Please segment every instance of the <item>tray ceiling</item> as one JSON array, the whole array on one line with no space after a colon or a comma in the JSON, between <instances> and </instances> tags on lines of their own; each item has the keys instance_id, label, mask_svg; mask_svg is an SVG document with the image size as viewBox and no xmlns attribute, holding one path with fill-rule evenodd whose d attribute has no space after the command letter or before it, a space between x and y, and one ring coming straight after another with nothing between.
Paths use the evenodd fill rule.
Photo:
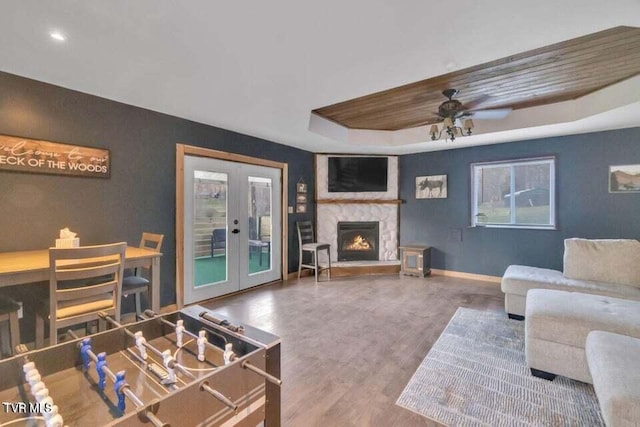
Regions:
<instances>
[{"instance_id":1,"label":"tray ceiling","mask_svg":"<svg viewBox=\"0 0 640 427\"><path fill-rule=\"evenodd\" d=\"M602 77L612 80L630 75L628 67L637 67L637 29L640 25L640 1L570 0L490 1L460 0L454 4L444 2L369 0L306 2L287 0L272 2L217 2L195 0L185 3L150 0L94 0L50 2L35 0L4 0L1 8L0 71L315 152L397 154L449 149L640 126L640 74L570 101L555 102L538 76L528 75L536 69L541 75L565 61L566 94L576 97L586 90L580 84ZM487 120L475 115L472 135L451 141L429 139L429 125L439 104L445 100L441 89L452 86L461 91L456 98L476 109L500 108L505 101L518 106L505 119ZM9 127L4 132L41 138L37 131L55 120L25 106L0 88L0 116ZM404 86L415 90L387 106L376 98L346 116L346 126L312 113L314 109ZM621 38L615 52L605 45L589 50L569 45L565 51L552 52L543 47L612 28L604 33L574 40L599 45L593 37ZM571 63L580 56L591 57L583 75L574 72ZM520 97L500 102L501 91L515 91L509 84L522 86ZM526 108L532 89L549 104ZM440 76L441 85L422 91L422 79ZM475 71L483 82L464 84L465 73ZM522 53L538 49L537 63L528 64ZM499 86L504 73L522 73L521 80L507 79ZM386 116L398 112L408 117L401 122ZM493 68L481 72L476 65L489 63ZM50 34L60 33L66 40L53 39Z\"/></svg>"},{"instance_id":2,"label":"tray ceiling","mask_svg":"<svg viewBox=\"0 0 640 427\"><path fill-rule=\"evenodd\" d=\"M315 114L350 129L399 130L441 122L441 118L436 115L439 105L447 99L440 93L447 88L459 89L456 99L462 102L465 108L474 110L500 108L520 109L573 100L584 96L640 74L640 28L621 26L565 41L417 82L390 89L313 110Z\"/></svg>"}]
</instances>

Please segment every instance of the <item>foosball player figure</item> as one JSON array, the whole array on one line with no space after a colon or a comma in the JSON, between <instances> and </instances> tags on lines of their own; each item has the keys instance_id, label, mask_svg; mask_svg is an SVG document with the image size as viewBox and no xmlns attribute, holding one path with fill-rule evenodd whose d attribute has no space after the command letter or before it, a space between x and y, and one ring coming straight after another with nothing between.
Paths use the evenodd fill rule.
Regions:
<instances>
[{"instance_id":1,"label":"foosball player figure","mask_svg":"<svg viewBox=\"0 0 640 427\"><path fill-rule=\"evenodd\" d=\"M33 362L28 362L24 364L23 365L23 371L25 375L26 376L30 371L35 369L35 363Z\"/></svg>"},{"instance_id":2,"label":"foosball player figure","mask_svg":"<svg viewBox=\"0 0 640 427\"><path fill-rule=\"evenodd\" d=\"M80 353L85 371L89 369L89 367L91 360L89 355L88 352L92 349L91 344L91 340L90 338L86 338L82 340L80 349Z\"/></svg>"},{"instance_id":3,"label":"foosball player figure","mask_svg":"<svg viewBox=\"0 0 640 427\"><path fill-rule=\"evenodd\" d=\"M166 350L162 352L163 356L163 363L168 375L167 378L163 379L161 382L166 385L174 384L176 382L176 378L174 366L175 360L171 354L171 350Z\"/></svg>"},{"instance_id":4,"label":"foosball player figure","mask_svg":"<svg viewBox=\"0 0 640 427\"><path fill-rule=\"evenodd\" d=\"M107 366L106 357L106 353L101 351L97 356L96 370L98 374L99 378L98 384L100 389L103 390L105 389L106 381L106 374L103 368Z\"/></svg>"},{"instance_id":5,"label":"foosball player figure","mask_svg":"<svg viewBox=\"0 0 640 427\"><path fill-rule=\"evenodd\" d=\"M40 380L42 379L37 369L33 369L26 374L26 379L30 386L31 387L35 384L42 381Z\"/></svg>"},{"instance_id":6,"label":"foosball player figure","mask_svg":"<svg viewBox=\"0 0 640 427\"><path fill-rule=\"evenodd\" d=\"M34 397L36 398L36 401L40 403L41 402L45 399L49 397L49 392L48 388L45 387L40 389L35 393Z\"/></svg>"},{"instance_id":7,"label":"foosball player figure","mask_svg":"<svg viewBox=\"0 0 640 427\"><path fill-rule=\"evenodd\" d=\"M46 427L61 427L64 425L62 416L58 412L58 406L53 404L50 411L43 412L43 416L45 419L45 423Z\"/></svg>"},{"instance_id":8,"label":"foosball player figure","mask_svg":"<svg viewBox=\"0 0 640 427\"><path fill-rule=\"evenodd\" d=\"M185 329L183 325L184 321L180 319L176 321L175 334L176 332L176 346L180 348L181 347L183 346L183 336Z\"/></svg>"},{"instance_id":9,"label":"foosball player figure","mask_svg":"<svg viewBox=\"0 0 640 427\"><path fill-rule=\"evenodd\" d=\"M225 346L225 350L223 354L225 365L230 363L236 359L236 355L233 350L233 344L228 342Z\"/></svg>"},{"instance_id":10,"label":"foosball player figure","mask_svg":"<svg viewBox=\"0 0 640 427\"><path fill-rule=\"evenodd\" d=\"M34 397L35 398L38 392L41 390L46 388L46 386L43 381L38 381L40 382L34 383L31 387L31 392Z\"/></svg>"},{"instance_id":11,"label":"foosball player figure","mask_svg":"<svg viewBox=\"0 0 640 427\"><path fill-rule=\"evenodd\" d=\"M147 354L145 344L146 344L146 340L143 335L143 331L138 331L134 333L135 339L135 343L139 351L140 355L143 360L147 360Z\"/></svg>"},{"instance_id":12,"label":"foosball player figure","mask_svg":"<svg viewBox=\"0 0 640 427\"><path fill-rule=\"evenodd\" d=\"M116 373L115 375L114 390L116 393L118 399L118 403L117 405L120 410L124 413L125 407L125 396L123 390L127 384L125 378L125 370Z\"/></svg>"},{"instance_id":13,"label":"foosball player figure","mask_svg":"<svg viewBox=\"0 0 640 427\"><path fill-rule=\"evenodd\" d=\"M205 361L205 347L207 342L206 331L204 330L200 330L199 333L199 337L197 338L197 342L198 352L197 359L202 362Z\"/></svg>"}]
</instances>

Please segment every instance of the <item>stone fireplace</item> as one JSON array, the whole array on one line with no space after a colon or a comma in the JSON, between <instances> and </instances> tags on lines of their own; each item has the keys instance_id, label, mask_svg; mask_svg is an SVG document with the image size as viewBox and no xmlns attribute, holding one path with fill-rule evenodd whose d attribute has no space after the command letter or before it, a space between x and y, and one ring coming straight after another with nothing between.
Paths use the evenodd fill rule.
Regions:
<instances>
[{"instance_id":1,"label":"stone fireplace","mask_svg":"<svg viewBox=\"0 0 640 427\"><path fill-rule=\"evenodd\" d=\"M363 222L356 222L350 221L348 222L338 222L337 227L337 241L338 245L337 249L338 257L338 261L379 260L379 223L371 221Z\"/></svg>"},{"instance_id":2,"label":"stone fireplace","mask_svg":"<svg viewBox=\"0 0 640 427\"><path fill-rule=\"evenodd\" d=\"M334 193L328 191L328 155L316 154L316 199L317 241L331 243L331 260L337 262L355 262L360 261L372 263L378 262L382 263L398 260L398 228L399 214L398 183L398 158L394 156L388 156L388 190L384 192L366 192ZM376 223L378 228L377 237L368 243L374 247L368 251L367 258L351 258L347 261L339 251L342 245L339 241L338 223L357 223L364 224ZM355 254L350 250L346 257L353 255L362 256L362 253Z\"/></svg>"}]
</instances>

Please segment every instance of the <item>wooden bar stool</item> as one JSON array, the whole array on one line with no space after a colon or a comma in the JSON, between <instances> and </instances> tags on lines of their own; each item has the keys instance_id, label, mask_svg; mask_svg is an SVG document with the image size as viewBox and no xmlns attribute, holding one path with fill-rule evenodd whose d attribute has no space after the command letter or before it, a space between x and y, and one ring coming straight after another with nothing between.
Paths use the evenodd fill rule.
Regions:
<instances>
[{"instance_id":1,"label":"wooden bar stool","mask_svg":"<svg viewBox=\"0 0 640 427\"><path fill-rule=\"evenodd\" d=\"M20 344L20 340L19 323L18 312L20 308L19 304L12 300L4 297L0 297L0 324L3 328L5 322L8 322L10 348L8 350L8 355L13 355L16 347ZM7 342L6 338L1 338L0 340L3 344ZM2 328L0 328L0 333L2 332Z\"/></svg>"},{"instance_id":2,"label":"wooden bar stool","mask_svg":"<svg viewBox=\"0 0 640 427\"><path fill-rule=\"evenodd\" d=\"M323 271L328 271L328 279L331 278L330 244L327 243L315 242L312 223L309 221L299 221L296 223L299 245L299 259L298 278L300 278L302 269L305 268L314 270L315 276L315 281L318 282L318 276ZM321 266L318 259L318 252L325 249L328 259L328 266ZM303 263L303 256L305 252L311 253L312 263L308 264Z\"/></svg>"}]
</instances>

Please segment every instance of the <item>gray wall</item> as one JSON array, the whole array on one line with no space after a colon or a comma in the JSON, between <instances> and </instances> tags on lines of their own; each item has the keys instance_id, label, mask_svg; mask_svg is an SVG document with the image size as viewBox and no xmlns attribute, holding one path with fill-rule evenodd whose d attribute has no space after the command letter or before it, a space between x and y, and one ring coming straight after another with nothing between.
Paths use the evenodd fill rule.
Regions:
<instances>
[{"instance_id":1,"label":"gray wall","mask_svg":"<svg viewBox=\"0 0 640 427\"><path fill-rule=\"evenodd\" d=\"M82 244L95 244L124 240L137 246L142 230L165 234L161 266L161 303L165 305L175 301L175 144L182 143L289 163L289 204L295 202L295 184L301 176L308 185L310 200L314 200L313 154L306 151L116 102L5 73L0 72L0 134L105 148L111 151L111 179L100 179L18 173L0 171L0 217L3 223L0 239L0 252L47 248L53 244L59 229L66 226L80 234ZM289 245L289 271L297 267L297 236L295 230L295 220L313 219L314 205L310 202L307 214L288 215Z\"/></svg>"},{"instance_id":2,"label":"gray wall","mask_svg":"<svg viewBox=\"0 0 640 427\"><path fill-rule=\"evenodd\" d=\"M489 275L501 276L509 264L521 264L562 270L563 240L570 237L597 238L640 238L640 194L609 194L608 189L608 165L640 164L640 127L620 130L459 149L428 153L405 155L400 157L401 185L401 198L407 202L401 206L400 233L401 243L422 242L432 246L432 264L434 268ZM543 156L555 154L557 161L557 230L536 230L481 228L469 228L471 207L470 192L470 164L474 162ZM415 199L415 176L446 174L448 178L448 199ZM456 237L461 233L461 241Z\"/></svg>"}]
</instances>

